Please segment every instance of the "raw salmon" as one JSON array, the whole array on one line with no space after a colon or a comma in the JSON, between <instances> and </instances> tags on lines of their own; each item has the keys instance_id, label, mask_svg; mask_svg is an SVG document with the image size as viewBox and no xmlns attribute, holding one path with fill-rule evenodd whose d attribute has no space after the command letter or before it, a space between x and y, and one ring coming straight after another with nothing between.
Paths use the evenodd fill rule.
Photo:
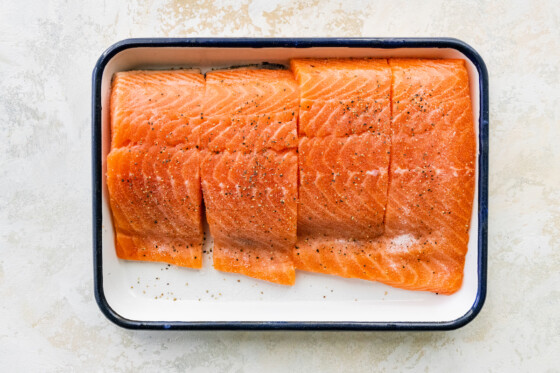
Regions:
<instances>
[{"instance_id":1,"label":"raw salmon","mask_svg":"<svg viewBox=\"0 0 560 373\"><path fill-rule=\"evenodd\" d=\"M107 182L116 235L117 254L120 258L159 261L200 268L202 251L201 192L204 198L207 218L214 241L213 258L214 268L286 285L295 283L295 269L382 282L400 288L450 294L461 288L474 193L476 146L467 70L463 60L393 59L293 59L290 71L247 68L212 71L204 77L195 70L118 72L113 79L111 99L112 148L107 160Z\"/></svg>"},{"instance_id":2,"label":"raw salmon","mask_svg":"<svg viewBox=\"0 0 560 373\"><path fill-rule=\"evenodd\" d=\"M457 291L461 287L474 195L476 146L469 86L468 73L463 60L391 59L390 63L393 73L393 116L392 157L390 175L390 186L386 220L386 231L389 237L399 237L406 234L413 237L412 246L422 249L422 243L429 239L432 246L429 266L434 268L432 275L445 279L440 286L427 288L432 291L447 294ZM418 270L419 279L428 283L432 280L429 270L422 276ZM412 253L409 260L413 261L415 257Z\"/></svg>"},{"instance_id":3,"label":"raw salmon","mask_svg":"<svg viewBox=\"0 0 560 373\"><path fill-rule=\"evenodd\" d=\"M376 237L383 233L383 222L387 193L390 140L390 93L391 71L386 60L365 59L295 59L291 61L291 66L300 87L299 144L299 188L298 235L307 239L314 235L318 237L365 239Z\"/></svg>"},{"instance_id":4,"label":"raw salmon","mask_svg":"<svg viewBox=\"0 0 560 373\"><path fill-rule=\"evenodd\" d=\"M198 127L200 123L205 84L203 76L196 70L177 70L173 71L139 71L119 72L113 77L110 110L112 140L110 153L107 158L107 184L116 237L117 255L123 259L158 261L196 268L201 268L203 235L201 219L200 160Z\"/></svg>"},{"instance_id":5,"label":"raw salmon","mask_svg":"<svg viewBox=\"0 0 560 373\"><path fill-rule=\"evenodd\" d=\"M171 146L180 145L194 147L198 145L198 125L202 110L202 103L205 87L204 76L197 70L175 70L173 71L137 71L119 72L114 75L112 83L111 104L111 116L112 148L116 148L129 145L147 144L151 145L158 144Z\"/></svg>"},{"instance_id":6,"label":"raw salmon","mask_svg":"<svg viewBox=\"0 0 560 373\"><path fill-rule=\"evenodd\" d=\"M290 285L295 282L295 272L292 257L292 250L296 237L297 187L297 156L294 150L287 150L281 153L269 150L262 153L247 154L226 152L215 154L210 153L205 156L201 166L202 182L207 218L214 241L213 258L215 268L219 270L238 273L273 282Z\"/></svg>"},{"instance_id":7,"label":"raw salmon","mask_svg":"<svg viewBox=\"0 0 560 373\"><path fill-rule=\"evenodd\" d=\"M339 240L326 235L319 237L311 232L299 236L294 252L294 260L298 269L383 282L401 288L450 294L458 290L462 283L464 260L466 254L474 188L475 140L467 72L463 61L445 60L390 59L392 75L390 109L393 117L391 121L391 152L383 236L372 238L339 235ZM356 211L355 206L348 206L346 211ZM304 187L300 185L300 197ZM318 200L323 197L317 193Z\"/></svg>"},{"instance_id":8,"label":"raw salmon","mask_svg":"<svg viewBox=\"0 0 560 373\"><path fill-rule=\"evenodd\" d=\"M383 233L383 220L387 197L389 148L386 138L369 133L344 137L335 137L315 138L301 137L299 144L299 189L298 236L303 237L313 236L354 239L365 239L377 237Z\"/></svg>"},{"instance_id":9,"label":"raw salmon","mask_svg":"<svg viewBox=\"0 0 560 373\"><path fill-rule=\"evenodd\" d=\"M393 87L392 110L393 115L392 132L393 153L392 162L395 167L403 169L440 168L474 169L475 155L475 138L468 78L468 74L463 60L395 59L389 60L393 76Z\"/></svg>"},{"instance_id":10,"label":"raw salmon","mask_svg":"<svg viewBox=\"0 0 560 373\"><path fill-rule=\"evenodd\" d=\"M419 290L450 294L460 288L463 275L463 260L458 256L448 254L441 248L450 245L454 245L453 241L449 241L439 235L435 236L425 236L418 238L408 234L391 237L387 235L371 240L359 240L347 239L333 240L329 238L316 238L299 240L294 251L294 259L298 269L340 276L381 282L396 287L411 290Z\"/></svg>"},{"instance_id":11,"label":"raw salmon","mask_svg":"<svg viewBox=\"0 0 560 373\"><path fill-rule=\"evenodd\" d=\"M383 234L385 210L387 202L388 173L390 154L390 96L391 70L386 60L364 59L297 59L290 62L300 87L301 96L299 124L299 183L298 240L293 254L297 269L348 276L348 264L335 265L340 252L344 250L346 244L361 240L372 240Z\"/></svg>"},{"instance_id":12,"label":"raw salmon","mask_svg":"<svg viewBox=\"0 0 560 373\"><path fill-rule=\"evenodd\" d=\"M117 254L121 259L159 261L194 268L200 268L202 264L202 252L203 234L201 222L201 199L199 169L199 152L195 149L186 149L179 146L170 148L155 145L151 146L143 145L113 149L107 157L107 183L116 234L116 244Z\"/></svg>"},{"instance_id":13,"label":"raw salmon","mask_svg":"<svg viewBox=\"0 0 560 373\"><path fill-rule=\"evenodd\" d=\"M297 123L299 94L297 85L290 71L242 68L206 73L207 86L201 127L201 146L203 153L201 168L202 186L207 218L214 241L213 258L215 268L222 271L238 273L260 279L291 286L295 280L295 271L291 252L296 240L297 213Z\"/></svg>"},{"instance_id":14,"label":"raw salmon","mask_svg":"<svg viewBox=\"0 0 560 373\"><path fill-rule=\"evenodd\" d=\"M344 136L366 132L377 133L385 136L389 135L391 71L386 59L364 59L291 59L291 67L299 84L301 95L300 103L299 132L300 136L317 137L322 137L330 135L339 136Z\"/></svg>"},{"instance_id":15,"label":"raw salmon","mask_svg":"<svg viewBox=\"0 0 560 373\"><path fill-rule=\"evenodd\" d=\"M206 74L206 92L204 106L204 119L201 124L201 147L210 151L251 152L265 149L282 150L292 148L297 148L297 120L299 97L298 87L290 71L245 68L210 72Z\"/></svg>"}]
</instances>

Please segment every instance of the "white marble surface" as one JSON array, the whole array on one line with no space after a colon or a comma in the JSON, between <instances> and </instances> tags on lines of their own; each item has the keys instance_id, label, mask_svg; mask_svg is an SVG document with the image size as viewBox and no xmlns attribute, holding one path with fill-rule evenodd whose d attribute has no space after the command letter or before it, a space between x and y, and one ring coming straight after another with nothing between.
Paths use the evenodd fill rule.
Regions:
<instances>
[{"instance_id":1,"label":"white marble surface","mask_svg":"<svg viewBox=\"0 0 560 373\"><path fill-rule=\"evenodd\" d=\"M403 1L228 1L87 1L2 1L0 8L0 202L0 358L1 371L153 371L157 369L192 371L342 371L487 371L560 371L560 178L560 51L560 4L552 0L532 1L409 2ZM90 142L90 77L95 60L106 47L122 38L145 36L450 36L465 40L479 51L489 67L491 92L490 167L489 293L485 308L472 323L457 331L432 333L250 332L140 332L120 329L106 320L94 303L92 277Z\"/></svg>"}]
</instances>

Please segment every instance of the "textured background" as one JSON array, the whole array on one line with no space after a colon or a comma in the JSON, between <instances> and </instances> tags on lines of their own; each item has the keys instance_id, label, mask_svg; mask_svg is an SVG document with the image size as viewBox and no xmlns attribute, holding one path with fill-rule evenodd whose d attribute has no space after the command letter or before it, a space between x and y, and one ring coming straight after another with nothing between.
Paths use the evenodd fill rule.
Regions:
<instances>
[{"instance_id":1,"label":"textured background","mask_svg":"<svg viewBox=\"0 0 560 373\"><path fill-rule=\"evenodd\" d=\"M448 2L362 1L216 1L176 2L161 0L80 2L58 0L52 1L1 1L0 16L0 364L9 371L131 371L170 368L193 371L318 370L323 371L392 370L447 371L559 371L560 361L560 158L560 52L560 5L553 0ZM91 266L90 77L95 60L106 47L123 38L144 36L445 36L461 38L480 52L489 67L491 88L490 169L489 293L485 308L472 323L457 331L432 333L160 332L137 332L120 329L107 321L94 303Z\"/></svg>"}]
</instances>

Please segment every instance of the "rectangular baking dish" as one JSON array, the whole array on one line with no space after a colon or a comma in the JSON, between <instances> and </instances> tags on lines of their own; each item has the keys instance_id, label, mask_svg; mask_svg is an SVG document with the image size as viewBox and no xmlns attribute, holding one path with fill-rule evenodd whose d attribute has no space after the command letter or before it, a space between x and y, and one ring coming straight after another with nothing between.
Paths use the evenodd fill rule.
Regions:
<instances>
[{"instance_id":1,"label":"rectangular baking dish","mask_svg":"<svg viewBox=\"0 0 560 373\"><path fill-rule=\"evenodd\" d=\"M353 330L446 330L458 328L470 322L481 310L486 296L488 189L488 74L483 60L473 48L459 40L446 38L375 38L235 39L213 38L179 39L128 39L114 44L101 55L93 72L92 111L93 241L95 298L102 312L112 321L122 327L138 329L216 329ZM113 230L105 181L106 157L110 147L110 133L108 104L112 74L118 71L146 68L153 69L188 67L200 67L204 71L210 68L263 62L285 63L292 57L400 57L461 58L467 61L478 142L475 197L463 286L458 292L450 296L396 289L383 284L298 271L296 285L290 288L237 275L219 272L212 268L209 250L212 240L206 243L203 270L194 270L155 263L123 261L116 257Z\"/></svg>"}]
</instances>

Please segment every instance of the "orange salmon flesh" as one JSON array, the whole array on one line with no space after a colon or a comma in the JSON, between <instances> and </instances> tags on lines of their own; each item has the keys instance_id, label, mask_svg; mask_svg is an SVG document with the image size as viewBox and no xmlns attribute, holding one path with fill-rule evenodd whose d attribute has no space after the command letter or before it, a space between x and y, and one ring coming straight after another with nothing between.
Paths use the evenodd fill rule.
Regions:
<instances>
[{"instance_id":1,"label":"orange salmon flesh","mask_svg":"<svg viewBox=\"0 0 560 373\"><path fill-rule=\"evenodd\" d=\"M463 60L439 59L293 59L288 70L247 67L211 71L203 75L199 70L139 71L119 72L113 77L110 101L111 149L107 159L107 184L119 259L163 262L191 268L202 268L203 207L213 240L213 268L283 285L294 285L297 270L375 281L399 288L449 294L461 289L475 187L476 143L467 69Z\"/></svg>"}]
</instances>

